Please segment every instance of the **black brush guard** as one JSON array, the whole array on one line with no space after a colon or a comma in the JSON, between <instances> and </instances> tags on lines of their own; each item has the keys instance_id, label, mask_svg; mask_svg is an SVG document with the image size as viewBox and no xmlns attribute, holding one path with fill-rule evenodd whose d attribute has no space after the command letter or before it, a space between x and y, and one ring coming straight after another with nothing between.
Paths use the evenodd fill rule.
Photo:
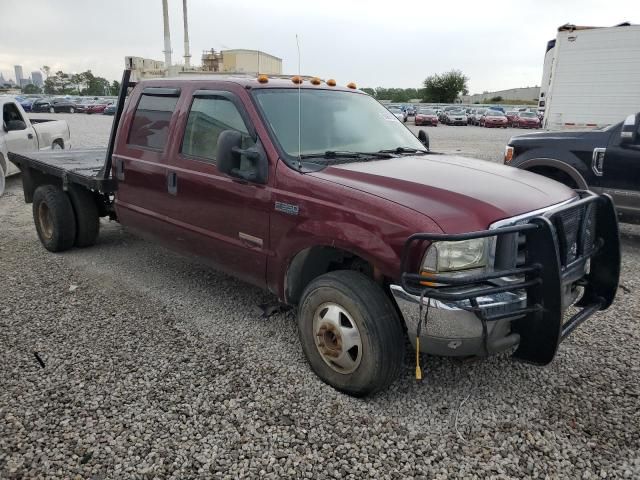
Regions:
<instances>
[{"instance_id":1,"label":"black brush guard","mask_svg":"<svg viewBox=\"0 0 640 480\"><path fill-rule=\"evenodd\" d=\"M401 265L401 284L408 293L445 302L469 301L470 307L464 309L473 311L485 327L487 322L517 317L512 324L512 331L520 335L520 343L513 356L528 362L545 365L552 361L561 342L596 311L609 308L617 292L620 270L620 249L617 218L613 203L609 195L597 195L588 191L579 191L580 199L526 220L524 224L462 234L414 234L405 241ZM427 277L407 271L410 253L418 242L458 241L523 233L526 237L524 263L516 267L460 277L444 274L431 274ZM478 305L477 298L504 292L523 291L527 293L527 304L522 308L489 316ZM587 213L580 218L577 245L568 245L563 225L563 218L576 208L587 212L595 208L595 229L588 234L595 235L587 245L584 239L587 234ZM585 290L575 306L579 311L564 323L563 292L567 284L576 284ZM490 282L505 277L519 277L516 282L498 285ZM586 260L590 258L590 268L587 274L583 273ZM438 286L424 286L425 281ZM459 291L467 288L472 291Z\"/></svg>"}]
</instances>

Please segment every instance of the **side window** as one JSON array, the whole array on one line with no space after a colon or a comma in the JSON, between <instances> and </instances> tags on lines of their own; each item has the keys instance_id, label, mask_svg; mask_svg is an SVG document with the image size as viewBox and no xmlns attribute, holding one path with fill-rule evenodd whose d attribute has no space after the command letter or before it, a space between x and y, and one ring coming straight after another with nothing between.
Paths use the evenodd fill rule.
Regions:
<instances>
[{"instance_id":1,"label":"side window","mask_svg":"<svg viewBox=\"0 0 640 480\"><path fill-rule=\"evenodd\" d=\"M9 102L4 104L3 109L3 122L6 123L17 120L20 121L24 121L16 105Z\"/></svg>"},{"instance_id":2,"label":"side window","mask_svg":"<svg viewBox=\"0 0 640 480\"><path fill-rule=\"evenodd\" d=\"M243 142L243 148L248 148L255 145L237 108L232 101L224 97L213 97L195 97L190 110L185 131L181 150L184 155L196 157L206 162L216 164L216 152L218 137L223 130L237 130L242 134Z\"/></svg>"},{"instance_id":3,"label":"side window","mask_svg":"<svg viewBox=\"0 0 640 480\"><path fill-rule=\"evenodd\" d=\"M178 100L178 96L160 96L143 94L138 104L130 129L128 140L128 144L156 150L163 150L167 142L170 122Z\"/></svg>"}]
</instances>

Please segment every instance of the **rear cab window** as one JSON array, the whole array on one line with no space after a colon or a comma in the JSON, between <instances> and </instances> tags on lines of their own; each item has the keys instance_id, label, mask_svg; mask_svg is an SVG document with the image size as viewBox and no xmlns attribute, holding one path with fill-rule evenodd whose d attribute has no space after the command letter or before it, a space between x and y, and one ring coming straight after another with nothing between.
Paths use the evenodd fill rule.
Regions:
<instances>
[{"instance_id":1,"label":"rear cab window","mask_svg":"<svg viewBox=\"0 0 640 480\"><path fill-rule=\"evenodd\" d=\"M134 114L129 131L127 143L132 146L159 151L163 151L168 141L170 124L181 92L177 89L152 87L144 89Z\"/></svg>"}]
</instances>

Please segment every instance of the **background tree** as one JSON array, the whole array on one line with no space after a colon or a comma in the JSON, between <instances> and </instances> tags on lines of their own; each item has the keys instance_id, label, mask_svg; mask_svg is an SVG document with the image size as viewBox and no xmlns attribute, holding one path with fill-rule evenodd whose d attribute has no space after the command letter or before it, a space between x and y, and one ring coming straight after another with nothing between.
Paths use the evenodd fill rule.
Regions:
<instances>
[{"instance_id":1,"label":"background tree","mask_svg":"<svg viewBox=\"0 0 640 480\"><path fill-rule=\"evenodd\" d=\"M46 80L50 75L50 72L51 70L49 66L45 65L43 65L40 69L41 71L45 77Z\"/></svg>"},{"instance_id":2,"label":"background tree","mask_svg":"<svg viewBox=\"0 0 640 480\"><path fill-rule=\"evenodd\" d=\"M427 102L446 103L453 103L459 95L464 92L468 92L468 85L467 87L468 78L460 70L452 70L441 74L435 74L430 76L424 80L423 101Z\"/></svg>"},{"instance_id":3,"label":"background tree","mask_svg":"<svg viewBox=\"0 0 640 480\"><path fill-rule=\"evenodd\" d=\"M120 90L120 82L119 82L116 80L114 80L111 85L111 95L118 95L118 94Z\"/></svg>"},{"instance_id":4,"label":"background tree","mask_svg":"<svg viewBox=\"0 0 640 480\"><path fill-rule=\"evenodd\" d=\"M42 93L42 92L41 88L35 85L31 84L28 84L22 88L22 93L27 94L37 94Z\"/></svg>"}]
</instances>

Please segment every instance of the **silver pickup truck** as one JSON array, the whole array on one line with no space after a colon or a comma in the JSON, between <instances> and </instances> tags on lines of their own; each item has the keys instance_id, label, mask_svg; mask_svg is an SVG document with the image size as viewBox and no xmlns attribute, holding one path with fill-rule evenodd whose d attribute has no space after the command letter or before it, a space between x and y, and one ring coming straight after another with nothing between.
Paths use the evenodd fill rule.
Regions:
<instances>
[{"instance_id":1,"label":"silver pickup truck","mask_svg":"<svg viewBox=\"0 0 640 480\"><path fill-rule=\"evenodd\" d=\"M6 97L0 96L0 106L2 110L2 128L0 132L0 195L4 193L5 183L5 177L19 172L16 166L8 161L8 152L25 153L41 150L58 149L67 149L71 147L69 126L65 120L29 119L21 106L13 97Z\"/></svg>"}]
</instances>

